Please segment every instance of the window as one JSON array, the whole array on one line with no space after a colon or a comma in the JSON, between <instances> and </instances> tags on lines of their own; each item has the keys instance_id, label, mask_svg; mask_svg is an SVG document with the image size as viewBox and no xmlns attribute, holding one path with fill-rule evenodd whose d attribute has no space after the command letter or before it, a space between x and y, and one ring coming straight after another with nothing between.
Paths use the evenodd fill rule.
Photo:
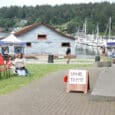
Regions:
<instances>
[{"instance_id":1,"label":"window","mask_svg":"<svg viewBox=\"0 0 115 115\"><path fill-rule=\"evenodd\" d=\"M63 47L69 47L70 45L70 43L68 42L64 42L60 45Z\"/></svg>"},{"instance_id":2,"label":"window","mask_svg":"<svg viewBox=\"0 0 115 115\"><path fill-rule=\"evenodd\" d=\"M14 51L16 54L20 53L24 53L24 48L20 46L16 46L14 47Z\"/></svg>"},{"instance_id":3,"label":"window","mask_svg":"<svg viewBox=\"0 0 115 115\"><path fill-rule=\"evenodd\" d=\"M31 42L27 42L26 45L27 47L31 47Z\"/></svg>"},{"instance_id":4,"label":"window","mask_svg":"<svg viewBox=\"0 0 115 115\"><path fill-rule=\"evenodd\" d=\"M43 34L39 34L38 37L38 39L47 39L47 35Z\"/></svg>"},{"instance_id":5,"label":"window","mask_svg":"<svg viewBox=\"0 0 115 115\"><path fill-rule=\"evenodd\" d=\"M3 47L1 48L3 56L5 54L7 54L9 53L9 47L5 46L7 47Z\"/></svg>"}]
</instances>

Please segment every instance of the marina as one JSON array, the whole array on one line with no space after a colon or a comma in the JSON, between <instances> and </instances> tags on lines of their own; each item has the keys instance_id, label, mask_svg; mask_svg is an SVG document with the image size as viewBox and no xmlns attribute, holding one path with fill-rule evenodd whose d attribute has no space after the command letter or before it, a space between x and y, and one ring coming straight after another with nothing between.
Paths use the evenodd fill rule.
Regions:
<instances>
[{"instance_id":1,"label":"marina","mask_svg":"<svg viewBox=\"0 0 115 115\"><path fill-rule=\"evenodd\" d=\"M108 27L109 31L108 36L103 36L99 34L99 27L97 23L96 29L96 33L94 34L87 34L87 23L86 19L84 25L83 23L83 28L82 30L78 30L75 34L75 36L68 35L61 33L63 32L58 31L50 25L39 23L33 24L23 28L19 31L12 33L9 34L9 36L4 36L4 39L0 40L1 50L2 55L7 47L9 54L16 54L20 52L25 54L26 55L49 55L60 56L64 57L67 47L71 47L71 54L78 58L89 58L89 59L93 58L98 55L101 55L102 47L105 47L106 51L106 56L112 56L113 50L113 49L115 46L115 41L114 39L115 37L111 37L111 17L109 18ZM13 39L14 37L14 41Z\"/></svg>"}]
</instances>

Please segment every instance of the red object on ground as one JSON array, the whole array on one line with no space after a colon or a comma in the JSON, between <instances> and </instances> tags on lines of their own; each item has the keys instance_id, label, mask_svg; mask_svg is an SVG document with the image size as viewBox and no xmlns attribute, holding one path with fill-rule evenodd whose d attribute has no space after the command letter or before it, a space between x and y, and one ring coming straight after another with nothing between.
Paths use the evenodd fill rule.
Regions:
<instances>
[{"instance_id":1,"label":"red object on ground","mask_svg":"<svg viewBox=\"0 0 115 115\"><path fill-rule=\"evenodd\" d=\"M68 76L66 74L64 77L64 82L68 82Z\"/></svg>"},{"instance_id":2,"label":"red object on ground","mask_svg":"<svg viewBox=\"0 0 115 115\"><path fill-rule=\"evenodd\" d=\"M4 59L2 55L0 53L0 65L4 65Z\"/></svg>"}]
</instances>

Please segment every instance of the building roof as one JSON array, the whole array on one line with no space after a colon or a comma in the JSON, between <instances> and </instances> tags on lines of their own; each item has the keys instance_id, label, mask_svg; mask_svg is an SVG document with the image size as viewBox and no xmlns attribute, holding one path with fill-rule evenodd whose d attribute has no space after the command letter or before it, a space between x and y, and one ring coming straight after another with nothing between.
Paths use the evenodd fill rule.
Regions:
<instances>
[{"instance_id":1,"label":"building roof","mask_svg":"<svg viewBox=\"0 0 115 115\"><path fill-rule=\"evenodd\" d=\"M67 35L57 30L53 27L43 23L34 23L34 24L27 26L18 31L19 32L14 33L15 36L19 36L24 34L32 30L33 29L34 29L42 25L43 25L49 28L62 36L75 40L76 39L72 36Z\"/></svg>"}]
</instances>

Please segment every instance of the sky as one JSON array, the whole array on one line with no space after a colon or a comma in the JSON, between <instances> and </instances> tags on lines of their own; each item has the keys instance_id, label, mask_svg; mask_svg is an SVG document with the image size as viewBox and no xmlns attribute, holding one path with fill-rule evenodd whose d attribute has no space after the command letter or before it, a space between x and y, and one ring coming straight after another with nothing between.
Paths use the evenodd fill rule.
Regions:
<instances>
[{"instance_id":1,"label":"sky","mask_svg":"<svg viewBox=\"0 0 115 115\"><path fill-rule=\"evenodd\" d=\"M100 2L107 1L113 3L114 2L115 4L115 0L1 0L0 3L0 7L7 6L15 6L13 5L20 6L25 6L23 5L29 6L44 5L48 4L53 6L56 5L67 4L82 3L87 3L92 2L92 3L96 2Z\"/></svg>"}]
</instances>

